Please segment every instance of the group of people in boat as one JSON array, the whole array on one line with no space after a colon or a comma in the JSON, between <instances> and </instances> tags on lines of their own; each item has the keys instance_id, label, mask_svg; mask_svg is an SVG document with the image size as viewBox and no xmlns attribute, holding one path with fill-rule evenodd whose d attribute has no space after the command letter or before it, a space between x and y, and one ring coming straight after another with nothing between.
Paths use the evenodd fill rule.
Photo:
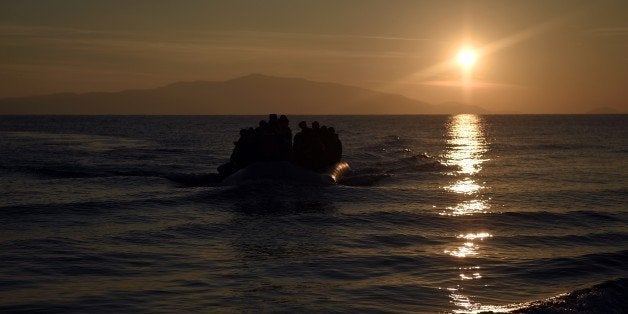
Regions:
<instances>
[{"instance_id":1,"label":"group of people in boat","mask_svg":"<svg viewBox=\"0 0 628 314\"><path fill-rule=\"evenodd\" d=\"M304 120L299 123L300 131L293 138L288 119L285 115L270 114L268 120L261 120L256 128L241 129L239 138L236 142L229 162L218 167L218 172L225 177L255 162L272 161L290 161L305 168L315 171L319 171L341 160L342 152L342 144L334 128L322 126L316 121L312 122L310 128Z\"/></svg>"}]
</instances>

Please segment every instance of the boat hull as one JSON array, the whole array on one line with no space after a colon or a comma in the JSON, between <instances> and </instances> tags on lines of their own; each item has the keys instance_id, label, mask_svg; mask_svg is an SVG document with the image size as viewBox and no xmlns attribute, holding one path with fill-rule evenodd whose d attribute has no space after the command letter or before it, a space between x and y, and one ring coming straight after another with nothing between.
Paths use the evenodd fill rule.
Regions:
<instances>
[{"instance_id":1,"label":"boat hull","mask_svg":"<svg viewBox=\"0 0 628 314\"><path fill-rule=\"evenodd\" d=\"M342 178L346 174L351 170L347 162L341 161L330 166L323 172L317 172L309 170L288 161L274 161L272 162L256 162L238 171L224 179L222 183L226 185L236 185L249 182L269 180L278 181L286 181L304 184L325 185L330 185L338 183Z\"/></svg>"}]
</instances>

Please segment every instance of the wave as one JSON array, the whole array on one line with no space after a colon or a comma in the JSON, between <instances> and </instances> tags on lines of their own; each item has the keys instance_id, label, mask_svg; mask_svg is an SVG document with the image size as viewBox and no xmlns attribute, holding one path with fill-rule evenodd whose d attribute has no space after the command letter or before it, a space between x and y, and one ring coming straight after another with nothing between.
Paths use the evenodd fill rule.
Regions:
<instances>
[{"instance_id":1,"label":"wave","mask_svg":"<svg viewBox=\"0 0 628 314\"><path fill-rule=\"evenodd\" d=\"M216 186L219 185L222 180L222 176L217 173L197 174L181 173L165 174L162 177L167 179L184 187Z\"/></svg>"},{"instance_id":2,"label":"wave","mask_svg":"<svg viewBox=\"0 0 628 314\"><path fill-rule=\"evenodd\" d=\"M126 177L131 177L162 178L167 179L174 183L184 187L211 186L215 186L220 182L221 178L218 173L189 173L167 172L143 169L121 169L113 170L84 167L76 165L70 166L63 165L59 166L52 165L43 167L41 166L26 166L9 168L0 166L1 169L29 174L41 179L78 179L101 178Z\"/></svg>"},{"instance_id":3,"label":"wave","mask_svg":"<svg viewBox=\"0 0 628 314\"><path fill-rule=\"evenodd\" d=\"M426 153L417 152L413 149L419 145L416 138L409 139L394 135L388 135L372 145L364 146L358 149L357 155L350 157L357 157L355 164L355 168L364 168L366 172L368 168L376 171L369 171L369 174L381 173L386 174L409 173L436 171L455 171L460 169L458 166L448 165L431 156Z\"/></svg>"},{"instance_id":4,"label":"wave","mask_svg":"<svg viewBox=\"0 0 628 314\"><path fill-rule=\"evenodd\" d=\"M19 240L0 244L2 251L0 257L12 266L11 270L18 274L39 275L87 276L91 275L102 276L129 276L138 275L142 271L129 266L152 267L169 268L173 262L168 262L166 256L172 258L184 258L184 255L175 253L132 252L122 251L93 251L85 242L63 237L55 237L40 239Z\"/></svg>"},{"instance_id":5,"label":"wave","mask_svg":"<svg viewBox=\"0 0 628 314\"><path fill-rule=\"evenodd\" d=\"M390 163L380 165L384 167L389 167L389 172L395 173L404 172L402 173L413 172L436 171L453 171L460 170L460 167L456 165L449 165L445 164L426 154L420 154L412 156L402 158Z\"/></svg>"},{"instance_id":6,"label":"wave","mask_svg":"<svg viewBox=\"0 0 628 314\"><path fill-rule=\"evenodd\" d=\"M508 220L512 219L521 220L519 221L526 220L534 222L565 223L587 226L593 222L595 223L604 222L625 222L625 218L623 218L628 212L621 212L605 213L596 211L582 210L577 211L570 211L561 213L544 211L520 212L509 212L495 213L498 215Z\"/></svg>"},{"instance_id":7,"label":"wave","mask_svg":"<svg viewBox=\"0 0 628 314\"><path fill-rule=\"evenodd\" d=\"M558 295L545 299L535 301L496 306L490 305L478 305L472 306L464 310L459 310L454 312L461 313L545 313L549 314L556 313L606 313L610 314L617 313L626 313L628 306L628 278L619 278L611 280L605 281L587 288L580 289Z\"/></svg>"},{"instance_id":8,"label":"wave","mask_svg":"<svg viewBox=\"0 0 628 314\"><path fill-rule=\"evenodd\" d=\"M551 189L545 190L514 190L502 192L503 198L511 197L509 198L519 199L523 198L527 201L533 201L541 203L556 199L564 201L568 200L574 203L583 202L591 202L603 204L602 200L624 197L625 198L628 193L628 188L623 187L609 188L603 188L591 187L585 188L577 187L573 188L565 187L558 190Z\"/></svg>"},{"instance_id":9,"label":"wave","mask_svg":"<svg viewBox=\"0 0 628 314\"><path fill-rule=\"evenodd\" d=\"M589 144L575 143L572 144L568 143L561 144L553 143L546 144L541 144L526 146L526 149L539 150L571 150L594 149L606 149L610 146L602 145Z\"/></svg>"},{"instance_id":10,"label":"wave","mask_svg":"<svg viewBox=\"0 0 628 314\"><path fill-rule=\"evenodd\" d=\"M31 175L44 179L56 179L89 178L124 176L160 177L164 175L164 173L153 171L137 169L126 169L114 170L102 169L91 167L87 167L75 164L71 165L53 165L41 166L28 166L8 167L0 166L0 169Z\"/></svg>"},{"instance_id":11,"label":"wave","mask_svg":"<svg viewBox=\"0 0 628 314\"><path fill-rule=\"evenodd\" d=\"M556 150L575 150L588 149L599 150L613 148L612 146L599 144L581 143L539 143L535 144L525 143L510 143L496 142L491 144L491 148L495 150L547 150L551 151Z\"/></svg>"},{"instance_id":12,"label":"wave","mask_svg":"<svg viewBox=\"0 0 628 314\"><path fill-rule=\"evenodd\" d=\"M628 250L620 251L595 253L569 257L563 257L539 258L510 263L506 265L494 266L493 271L508 274L510 278L518 278L529 283L533 283L542 285L547 284L551 284L557 281L568 278L583 278L593 276L626 274L624 262L628 259Z\"/></svg>"},{"instance_id":13,"label":"wave","mask_svg":"<svg viewBox=\"0 0 628 314\"><path fill-rule=\"evenodd\" d=\"M618 278L618 279L606 281L588 288L576 290L568 293L544 300L527 303L511 307L516 308L512 313L612 313L626 313L628 309L628 278Z\"/></svg>"},{"instance_id":14,"label":"wave","mask_svg":"<svg viewBox=\"0 0 628 314\"><path fill-rule=\"evenodd\" d=\"M528 235L506 236L495 236L490 240L494 243L499 243L507 245L520 246L526 246L542 244L557 247L565 245L572 245L576 243L581 246L585 245L592 246L606 246L610 245L615 246L624 243L628 243L628 233L618 232L602 232L600 233L577 234L555 235Z\"/></svg>"},{"instance_id":15,"label":"wave","mask_svg":"<svg viewBox=\"0 0 628 314\"><path fill-rule=\"evenodd\" d=\"M188 195L180 195L174 194L172 195L165 195L157 197L138 197L127 199L97 200L92 201L56 202L22 204L18 205L0 206L0 211L2 215L0 222L5 221L10 218L22 219L22 216L34 215L63 214L97 215L114 211L125 210L129 208L138 207L161 206L166 207L179 205L184 202L195 200ZM30 219L25 216L25 220Z\"/></svg>"},{"instance_id":16,"label":"wave","mask_svg":"<svg viewBox=\"0 0 628 314\"><path fill-rule=\"evenodd\" d=\"M167 172L149 169L114 169L94 168L77 165L51 165L47 166L0 167L0 169L27 174L42 179L79 179L121 177L150 177L163 178L184 187L213 186L220 184L221 178L218 173L193 173ZM382 162L355 169L342 180L339 184L351 186L374 186L382 180L398 174L404 174L420 172L433 172L454 171L460 169L456 166L448 165L424 155L401 158L390 162Z\"/></svg>"},{"instance_id":17,"label":"wave","mask_svg":"<svg viewBox=\"0 0 628 314\"><path fill-rule=\"evenodd\" d=\"M424 153L415 155L393 159L394 160L382 161L361 165L353 169L353 172L345 177L339 184L351 186L374 186L382 180L397 175L418 173L425 172L448 172L461 170L458 165L448 165Z\"/></svg>"},{"instance_id":18,"label":"wave","mask_svg":"<svg viewBox=\"0 0 628 314\"><path fill-rule=\"evenodd\" d=\"M258 181L239 185L226 187L200 193L196 200L202 202L224 202L230 209L242 214L256 216L273 215L285 215L329 212L335 209L334 204L330 198L325 186L296 186L288 182L280 181Z\"/></svg>"},{"instance_id":19,"label":"wave","mask_svg":"<svg viewBox=\"0 0 628 314\"><path fill-rule=\"evenodd\" d=\"M343 185L350 186L361 186L366 187L375 185L382 180L388 178L392 176L392 174L386 173L378 173L374 170L373 173L357 174L350 174L343 178L343 180L339 183Z\"/></svg>"},{"instance_id":20,"label":"wave","mask_svg":"<svg viewBox=\"0 0 628 314\"><path fill-rule=\"evenodd\" d=\"M371 145L361 147L360 151L383 152L394 152L409 151L409 146L413 145L416 140L413 140L395 135L387 135L378 142Z\"/></svg>"},{"instance_id":21,"label":"wave","mask_svg":"<svg viewBox=\"0 0 628 314\"><path fill-rule=\"evenodd\" d=\"M409 211L374 211L370 212L355 214L346 214L349 218L378 223L387 224L385 223L404 225L419 225L438 226L443 224L448 226L463 225L467 225L470 223L480 223L488 227L507 227L514 226L521 230L530 227L540 228L542 227L571 226L585 227L592 226L599 227L600 225L615 224L620 225L626 222L626 216L628 216L628 212L620 212L604 213L593 211L573 211L562 213L557 213L544 211L526 212L491 212L471 215L455 216L447 215L437 212Z\"/></svg>"}]
</instances>

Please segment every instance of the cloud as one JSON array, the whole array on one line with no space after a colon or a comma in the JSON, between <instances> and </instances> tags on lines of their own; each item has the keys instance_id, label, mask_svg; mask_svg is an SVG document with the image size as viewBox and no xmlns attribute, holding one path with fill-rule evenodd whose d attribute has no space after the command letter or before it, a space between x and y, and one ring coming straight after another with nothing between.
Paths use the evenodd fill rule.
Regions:
<instances>
[{"instance_id":1,"label":"cloud","mask_svg":"<svg viewBox=\"0 0 628 314\"><path fill-rule=\"evenodd\" d=\"M93 31L69 28L60 28L32 26L0 25L0 38L4 38L1 46L19 46L33 48L51 48L69 51L93 51L98 54L108 53L113 54L146 54L154 56L175 57L175 59L188 58L195 60L219 56L230 58L246 56L251 57L264 57L327 58L418 58L417 52L399 48L369 48L368 44L359 43L338 45L334 42L326 42L331 39L388 40L413 41L425 41L429 39L376 36L346 35L245 31L162 32L158 34L150 32Z\"/></svg>"},{"instance_id":2,"label":"cloud","mask_svg":"<svg viewBox=\"0 0 628 314\"><path fill-rule=\"evenodd\" d=\"M587 30L586 33L596 36L628 36L628 27L611 27L609 28L596 28Z\"/></svg>"},{"instance_id":3,"label":"cloud","mask_svg":"<svg viewBox=\"0 0 628 314\"><path fill-rule=\"evenodd\" d=\"M467 87L479 89L524 89L529 87L522 85L504 83L484 81L478 81L464 82L460 80L430 80L428 81L423 81L417 84L421 85L439 87L454 87L458 88Z\"/></svg>"},{"instance_id":4,"label":"cloud","mask_svg":"<svg viewBox=\"0 0 628 314\"><path fill-rule=\"evenodd\" d=\"M394 36L372 35L363 35L341 34L310 33L288 32L255 31L231 31L228 33L239 33L243 34L248 33L257 35L279 37L304 38L304 37L325 38L350 39L380 40L389 41L401 41L418 42L433 41L433 39L429 38L400 37Z\"/></svg>"}]
</instances>

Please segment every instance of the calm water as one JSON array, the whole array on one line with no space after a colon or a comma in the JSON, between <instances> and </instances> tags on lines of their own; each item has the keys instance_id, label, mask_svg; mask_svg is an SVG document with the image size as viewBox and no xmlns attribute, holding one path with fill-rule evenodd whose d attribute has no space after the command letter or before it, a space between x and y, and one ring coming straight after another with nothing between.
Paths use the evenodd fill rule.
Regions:
<instances>
[{"instance_id":1,"label":"calm water","mask_svg":"<svg viewBox=\"0 0 628 314\"><path fill-rule=\"evenodd\" d=\"M214 186L207 178L229 155L239 128L256 124L260 117L0 117L0 311L260 311L316 311L469 312L487 310L588 308L593 304L599 312L625 312L628 281L628 116L459 116L306 117L337 128L343 141L345 158L356 171L344 184L328 187L311 187L269 182L236 187ZM291 117L293 127L302 117Z\"/></svg>"}]
</instances>

